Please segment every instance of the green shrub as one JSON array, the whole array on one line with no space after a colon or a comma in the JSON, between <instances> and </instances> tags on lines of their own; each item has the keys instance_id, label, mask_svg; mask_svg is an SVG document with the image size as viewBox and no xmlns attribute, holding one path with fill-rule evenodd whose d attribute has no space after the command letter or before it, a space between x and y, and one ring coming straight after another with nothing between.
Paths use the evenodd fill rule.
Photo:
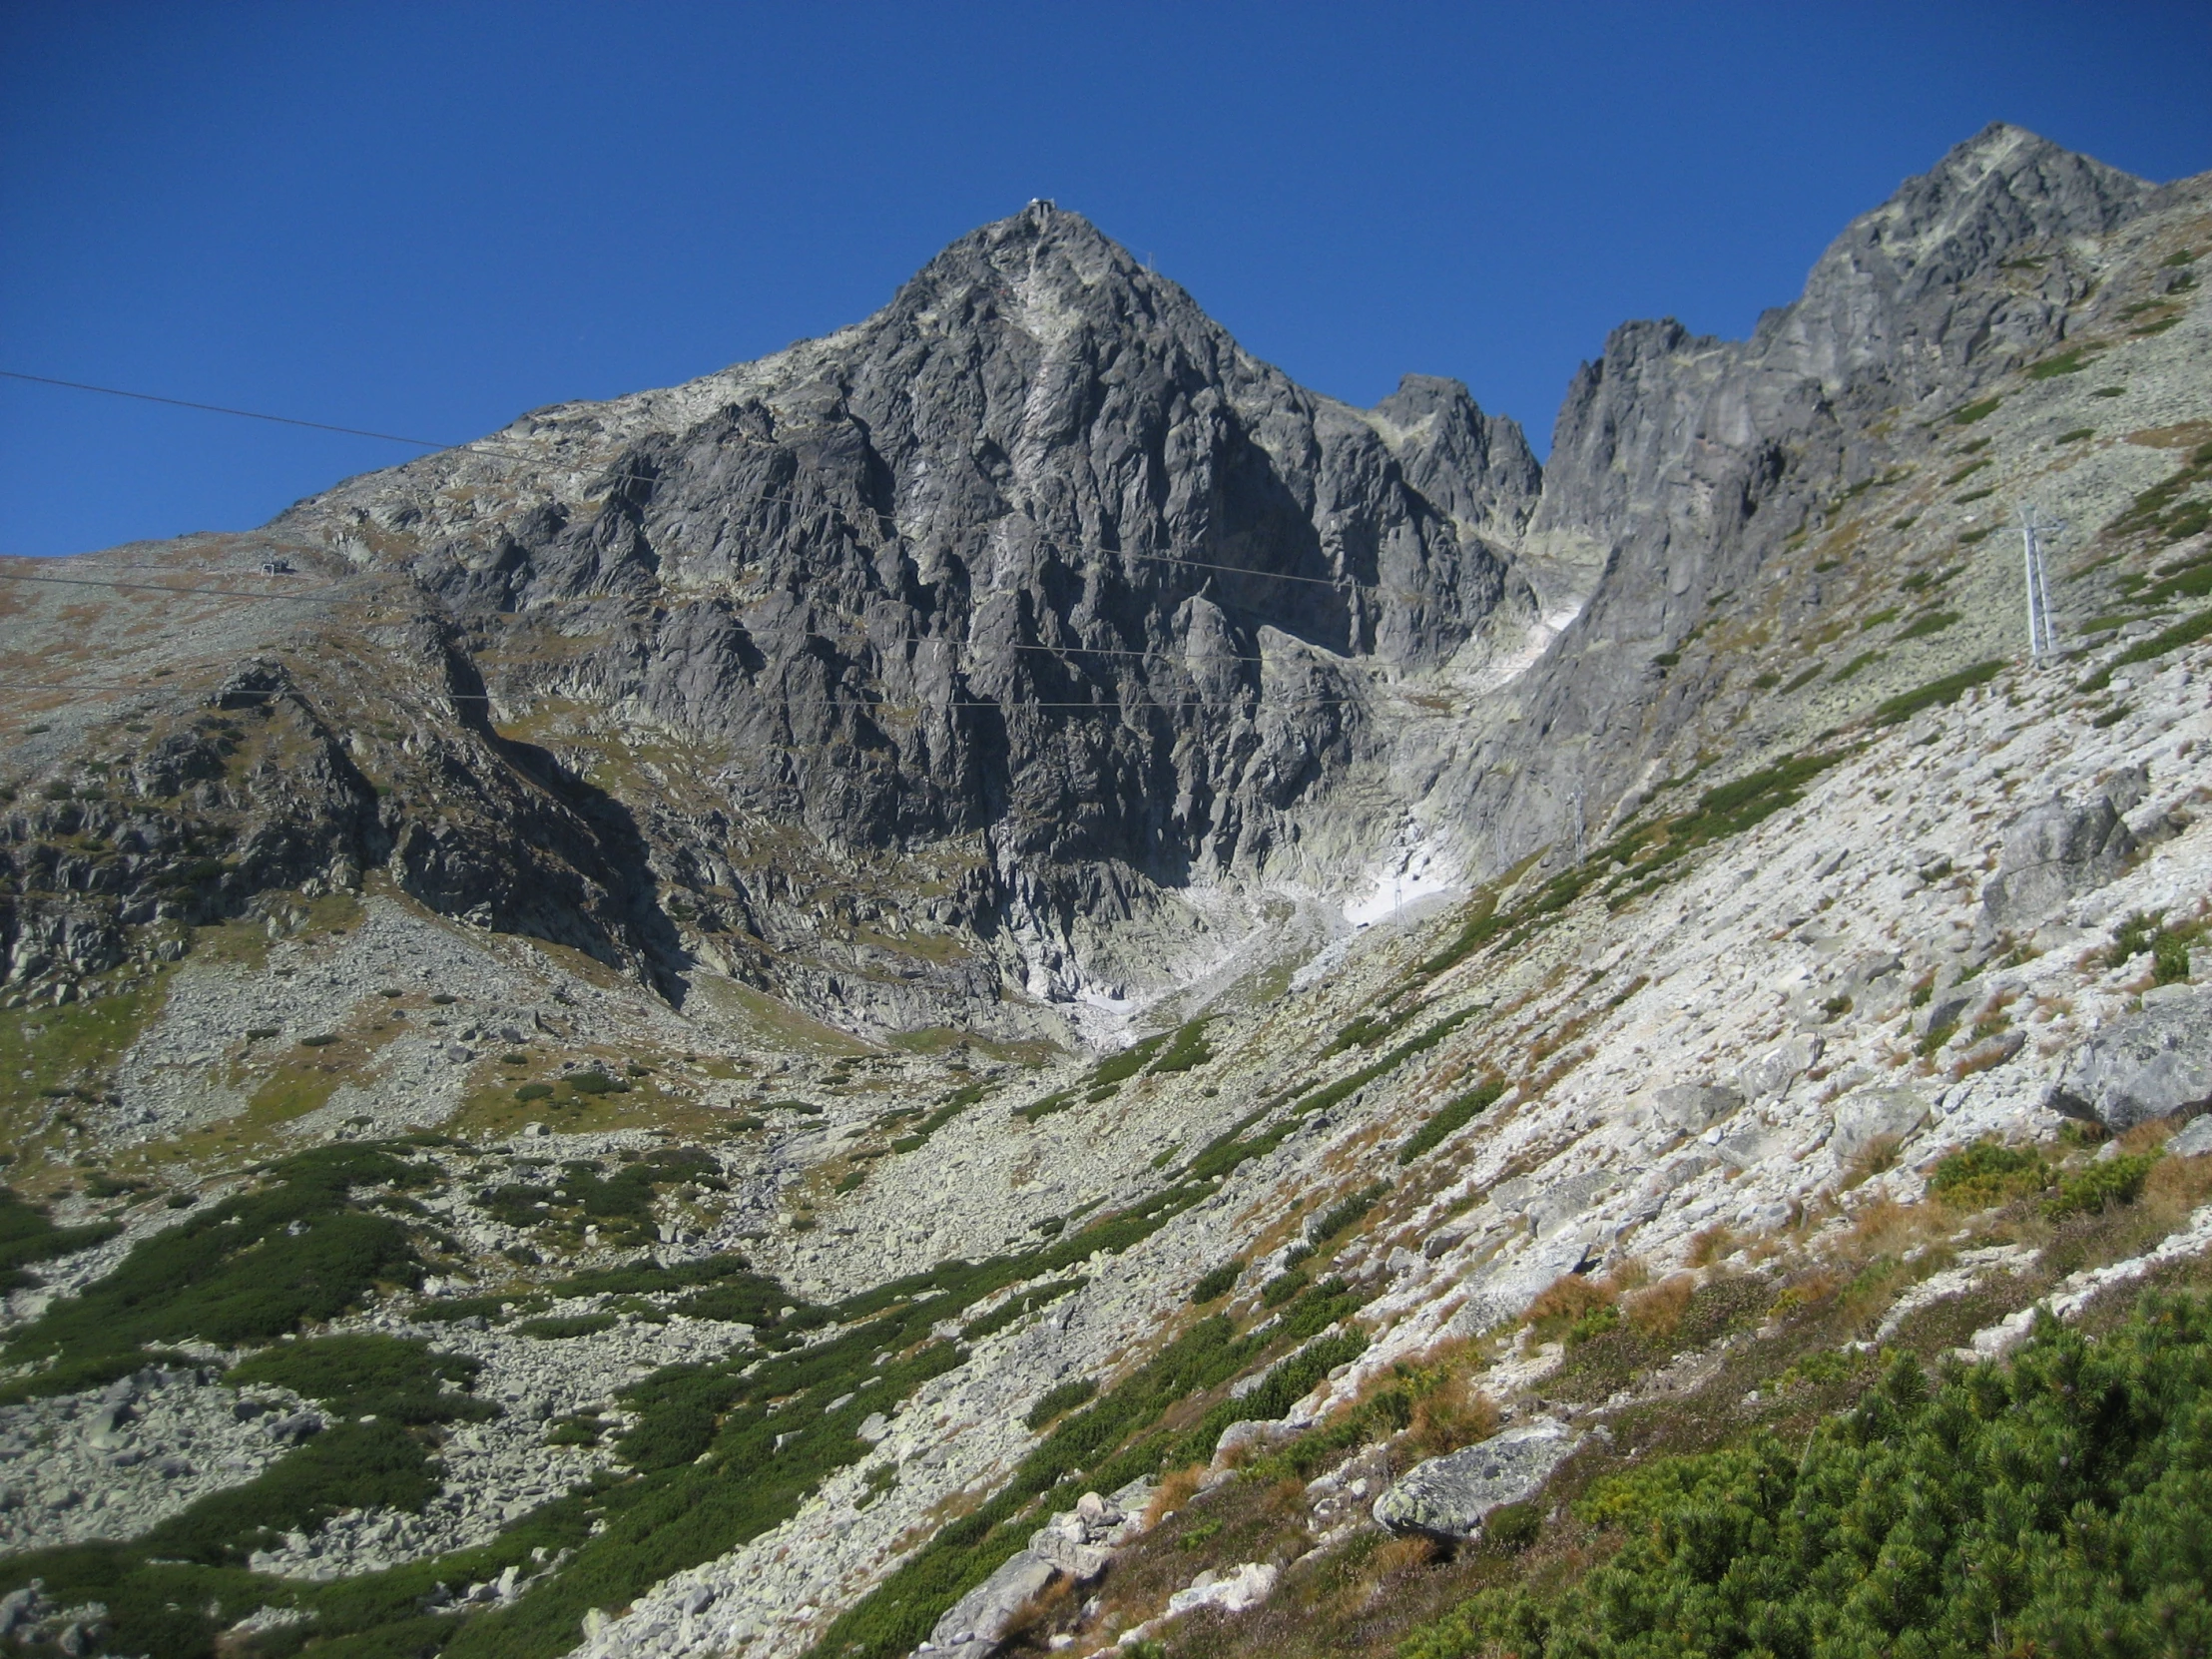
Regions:
<instances>
[{"instance_id":1,"label":"green shrub","mask_svg":"<svg viewBox=\"0 0 2212 1659\"><path fill-rule=\"evenodd\" d=\"M1309 1282L1309 1276L1294 1270L1271 1278L1262 1289L1262 1304L1269 1308L1278 1307L1305 1289Z\"/></svg>"},{"instance_id":2,"label":"green shrub","mask_svg":"<svg viewBox=\"0 0 2212 1659\"><path fill-rule=\"evenodd\" d=\"M1184 1024L1174 1035L1173 1041L1151 1068L1156 1075L1186 1072L1209 1061L1213 1056L1213 1050L1206 1044L1205 1033L1214 1016L1201 1016Z\"/></svg>"},{"instance_id":3,"label":"green shrub","mask_svg":"<svg viewBox=\"0 0 2212 1659\"><path fill-rule=\"evenodd\" d=\"M1091 1084L1094 1088L1119 1084L1141 1071L1168 1039L1165 1034L1143 1040L1099 1063L1091 1072Z\"/></svg>"},{"instance_id":4,"label":"green shrub","mask_svg":"<svg viewBox=\"0 0 2212 1659\"><path fill-rule=\"evenodd\" d=\"M2001 396L1994 396L1968 404L1953 412L1950 417L1951 423L1962 426L1975 423L1994 412L2001 404Z\"/></svg>"},{"instance_id":5,"label":"green shrub","mask_svg":"<svg viewBox=\"0 0 2212 1659\"><path fill-rule=\"evenodd\" d=\"M630 1086L627 1082L610 1076L603 1071L591 1070L569 1074L565 1080L575 1093L589 1095L629 1092Z\"/></svg>"},{"instance_id":6,"label":"green shrub","mask_svg":"<svg viewBox=\"0 0 2212 1659\"><path fill-rule=\"evenodd\" d=\"M0 1187L0 1289L33 1283L22 1271L30 1264L71 1254L117 1236L122 1230L120 1224L104 1222L68 1227L53 1226L44 1207L26 1201L5 1187Z\"/></svg>"},{"instance_id":7,"label":"green shrub","mask_svg":"<svg viewBox=\"0 0 2212 1659\"><path fill-rule=\"evenodd\" d=\"M1501 1505L1491 1510L1482 1520L1480 1537L1483 1543L1505 1552L1516 1553L1532 1545L1541 1533L1542 1511L1535 1502L1524 1501Z\"/></svg>"},{"instance_id":8,"label":"green shrub","mask_svg":"<svg viewBox=\"0 0 2212 1659\"><path fill-rule=\"evenodd\" d=\"M1983 1209L2048 1185L2049 1170L2040 1154L2031 1148L2013 1148L1991 1141L1982 1141L1941 1158L1929 1178L1929 1190L1957 1210Z\"/></svg>"},{"instance_id":9,"label":"green shrub","mask_svg":"<svg viewBox=\"0 0 2212 1659\"><path fill-rule=\"evenodd\" d=\"M2095 348L2077 344L2063 352L2030 365L2026 371L2029 378L2039 380L2080 372L2094 361Z\"/></svg>"},{"instance_id":10,"label":"green shrub","mask_svg":"<svg viewBox=\"0 0 2212 1659\"><path fill-rule=\"evenodd\" d=\"M1397 1161L1402 1166L1425 1154L1489 1108L1504 1092L1505 1084L1502 1076L1492 1073L1473 1088L1459 1094L1430 1116L1398 1150Z\"/></svg>"},{"instance_id":11,"label":"green shrub","mask_svg":"<svg viewBox=\"0 0 2212 1659\"><path fill-rule=\"evenodd\" d=\"M2122 1155L2090 1163L2084 1169L2061 1178L2052 1197L2045 1201L2044 1212L2054 1220L2133 1202L2139 1196L2158 1154L2140 1155Z\"/></svg>"},{"instance_id":12,"label":"green shrub","mask_svg":"<svg viewBox=\"0 0 2212 1659\"><path fill-rule=\"evenodd\" d=\"M2109 683L2111 673L2120 667L2151 660L2212 634L2212 608L2196 613L2121 652L2111 663L2083 681L2080 689L2085 693L2103 690Z\"/></svg>"},{"instance_id":13,"label":"green shrub","mask_svg":"<svg viewBox=\"0 0 2212 1659\"><path fill-rule=\"evenodd\" d=\"M483 1365L469 1357L435 1352L426 1341L373 1334L349 1334L270 1347L233 1368L224 1380L229 1386L269 1385L286 1388L350 1415L366 1414L407 1423L432 1423L499 1415L498 1406L467 1394ZM447 1391L448 1382L464 1391Z\"/></svg>"},{"instance_id":14,"label":"green shrub","mask_svg":"<svg viewBox=\"0 0 2212 1659\"><path fill-rule=\"evenodd\" d=\"M1051 1114L1068 1109L1074 1103L1078 1090L1066 1089L1048 1095L1028 1104L1014 1109L1013 1115L1034 1123Z\"/></svg>"},{"instance_id":15,"label":"green shrub","mask_svg":"<svg viewBox=\"0 0 2212 1659\"><path fill-rule=\"evenodd\" d=\"M1868 717L1871 725L1882 727L1900 724L1929 707L1952 704L1966 691L1992 680L2005 666L2000 659L1974 665L1883 702Z\"/></svg>"},{"instance_id":16,"label":"green shrub","mask_svg":"<svg viewBox=\"0 0 2212 1659\"><path fill-rule=\"evenodd\" d=\"M994 1334L1052 1302L1082 1289L1089 1281L1080 1277L1039 1287L1009 1299L997 1309L961 1327L962 1342L976 1342Z\"/></svg>"},{"instance_id":17,"label":"green shrub","mask_svg":"<svg viewBox=\"0 0 2212 1659\"><path fill-rule=\"evenodd\" d=\"M353 1188L421 1186L432 1177L373 1143L340 1143L297 1155L267 1168L261 1188L238 1194L135 1246L115 1271L76 1297L55 1302L35 1321L14 1331L0 1351L10 1365L55 1360L135 1369L135 1355L147 1345L200 1340L232 1346L263 1343L345 1312L379 1281L413 1285L421 1268L403 1225L353 1202ZM56 1391L53 1373L38 1373L0 1388L0 1398L25 1398Z\"/></svg>"},{"instance_id":18,"label":"green shrub","mask_svg":"<svg viewBox=\"0 0 2212 1659\"><path fill-rule=\"evenodd\" d=\"M1376 1182L1345 1199L1324 1214L1311 1230L1309 1237L1317 1245L1328 1243L1366 1217L1390 1190L1387 1183Z\"/></svg>"},{"instance_id":19,"label":"green shrub","mask_svg":"<svg viewBox=\"0 0 2212 1659\"><path fill-rule=\"evenodd\" d=\"M518 1100L526 1102L548 1098L554 1094L552 1085L542 1082L530 1082L520 1085L515 1091L515 1095Z\"/></svg>"},{"instance_id":20,"label":"green shrub","mask_svg":"<svg viewBox=\"0 0 2212 1659\"><path fill-rule=\"evenodd\" d=\"M1243 1272L1245 1264L1240 1258L1225 1263L1209 1271L1198 1280L1188 1298L1193 1306L1202 1306L1218 1299L1234 1289Z\"/></svg>"},{"instance_id":21,"label":"green shrub","mask_svg":"<svg viewBox=\"0 0 2212 1659\"><path fill-rule=\"evenodd\" d=\"M1095 1380L1086 1378L1068 1382L1051 1388L1036 1401L1024 1418L1025 1424L1032 1430L1040 1429L1057 1418L1094 1397L1099 1389Z\"/></svg>"},{"instance_id":22,"label":"green shrub","mask_svg":"<svg viewBox=\"0 0 2212 1659\"><path fill-rule=\"evenodd\" d=\"M592 1335L612 1328L620 1323L617 1315L610 1313L564 1317L541 1317L521 1321L513 1328L518 1334L540 1340L562 1340Z\"/></svg>"},{"instance_id":23,"label":"green shrub","mask_svg":"<svg viewBox=\"0 0 2212 1659\"><path fill-rule=\"evenodd\" d=\"M1688 1655L1918 1656L2183 1654L2212 1643L2203 1540L2212 1534L2212 1485L2203 1480L2202 1425L2212 1398L2212 1321L2202 1300L2147 1297L2121 1329L2099 1342L2043 1319L2009 1366L1988 1362L1932 1380L1902 1357L1855 1409L1820 1424L1803 1444L1764 1432L1719 1452L1655 1459L1595 1485L1575 1511L1618 1541L1587 1570L1487 1588L1404 1639L1398 1659L1461 1659L1505 1651L1536 1659Z\"/></svg>"},{"instance_id":24,"label":"green shrub","mask_svg":"<svg viewBox=\"0 0 2212 1659\"><path fill-rule=\"evenodd\" d=\"M1948 628L1960 620L1960 614L1939 610L1926 613L1916 618L1895 637L1895 644L1931 636Z\"/></svg>"}]
</instances>

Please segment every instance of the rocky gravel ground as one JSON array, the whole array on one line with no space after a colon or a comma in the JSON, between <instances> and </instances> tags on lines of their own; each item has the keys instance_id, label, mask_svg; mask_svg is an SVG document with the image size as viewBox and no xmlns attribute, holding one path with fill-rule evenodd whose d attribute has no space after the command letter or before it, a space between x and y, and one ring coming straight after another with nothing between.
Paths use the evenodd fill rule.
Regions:
<instances>
[{"instance_id":1,"label":"rocky gravel ground","mask_svg":"<svg viewBox=\"0 0 2212 1659\"><path fill-rule=\"evenodd\" d=\"M95 1539L126 1539L145 1532L210 1492L252 1479L293 1447L313 1413L299 1398L270 1388L243 1392L212 1383L210 1370L149 1369L98 1390L0 1407L0 1549L14 1550Z\"/></svg>"}]
</instances>

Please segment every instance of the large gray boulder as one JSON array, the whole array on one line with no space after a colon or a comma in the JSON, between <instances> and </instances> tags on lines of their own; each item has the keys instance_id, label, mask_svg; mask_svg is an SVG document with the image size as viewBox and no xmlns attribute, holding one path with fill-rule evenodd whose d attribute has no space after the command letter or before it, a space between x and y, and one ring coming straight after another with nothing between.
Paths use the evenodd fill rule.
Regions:
<instances>
[{"instance_id":1,"label":"large gray boulder","mask_svg":"<svg viewBox=\"0 0 2212 1659\"><path fill-rule=\"evenodd\" d=\"M2028 809L2005 828L1998 871L1983 893L1983 930L2032 927L2055 915L2071 897L2104 884L2114 877L2136 844L2110 793L2101 793L2085 802L2070 802L2059 795ZM2123 792L2134 782L2131 774L2120 786Z\"/></svg>"},{"instance_id":2,"label":"large gray boulder","mask_svg":"<svg viewBox=\"0 0 2212 1659\"><path fill-rule=\"evenodd\" d=\"M982 1659L1003 1640L1020 1610L1058 1576L1058 1567L1025 1549L1015 1554L941 1616L919 1651L959 1659Z\"/></svg>"},{"instance_id":3,"label":"large gray boulder","mask_svg":"<svg viewBox=\"0 0 2212 1659\"><path fill-rule=\"evenodd\" d=\"M2212 1102L2212 988L2174 987L2146 999L2142 1011L2112 1020L2067 1056L2049 1100L2053 1108L2077 1117L2094 1118L2115 1131Z\"/></svg>"},{"instance_id":4,"label":"large gray boulder","mask_svg":"<svg viewBox=\"0 0 2212 1659\"><path fill-rule=\"evenodd\" d=\"M1837 1103L1830 1143L1840 1162L1850 1163L1881 1137L1894 1136L1901 1140L1915 1132L1928 1118L1928 1103L1909 1087L1860 1089Z\"/></svg>"},{"instance_id":5,"label":"large gray boulder","mask_svg":"<svg viewBox=\"0 0 2212 1659\"><path fill-rule=\"evenodd\" d=\"M1451 1539L1476 1537L1486 1516L1503 1505L1519 1502L1534 1494L1579 1443L1579 1439L1560 1421L1546 1417L1513 1427L1473 1446L1423 1461L1387 1489L1376 1503L1373 1513L1377 1522L1391 1531Z\"/></svg>"},{"instance_id":6,"label":"large gray boulder","mask_svg":"<svg viewBox=\"0 0 2212 1659\"><path fill-rule=\"evenodd\" d=\"M1738 1068L1737 1083L1742 1095L1751 1100L1759 1100L1784 1093L1795 1079L1817 1062L1824 1048L1823 1038L1816 1034L1802 1031L1755 1058L1745 1062Z\"/></svg>"}]
</instances>

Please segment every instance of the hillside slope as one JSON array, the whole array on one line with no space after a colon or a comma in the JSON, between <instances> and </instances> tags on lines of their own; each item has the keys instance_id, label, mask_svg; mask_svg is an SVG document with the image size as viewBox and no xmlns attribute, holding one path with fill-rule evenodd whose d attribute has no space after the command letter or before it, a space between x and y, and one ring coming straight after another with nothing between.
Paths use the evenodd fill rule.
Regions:
<instances>
[{"instance_id":1,"label":"hillside slope","mask_svg":"<svg viewBox=\"0 0 2212 1659\"><path fill-rule=\"evenodd\" d=\"M0 1631L102 1654L1094 1653L1469 1653L1591 1620L1640 1516L1668 1537L1677 1485L1782 1464L1855 1401L1921 1410L1901 1355L2046 1405L2035 1378L2193 1333L2196 1314L2118 1325L2137 1287L2206 1291L2212 1235L2212 837L2211 351L2196 278L2212 249L2212 177L2152 188L1997 127L1855 226L1749 343L1628 324L1571 389L1550 469L1445 381L1355 412L1292 387L1079 220L1040 205L954 246L867 324L678 390L540 412L485 445L339 486L257 534L119 550L9 586L10 699L0 1202ZM2054 516L2055 657L2026 659L2015 512ZM2032 1595L1997 1586L1977 1622L2048 1644ZM2154 1550L2128 1608L2181 1605ZM1907 1521L1868 1510L1869 1564ZM746 517L773 481L809 510ZM2132 1527L2104 1484L2067 1497Z\"/></svg>"}]
</instances>

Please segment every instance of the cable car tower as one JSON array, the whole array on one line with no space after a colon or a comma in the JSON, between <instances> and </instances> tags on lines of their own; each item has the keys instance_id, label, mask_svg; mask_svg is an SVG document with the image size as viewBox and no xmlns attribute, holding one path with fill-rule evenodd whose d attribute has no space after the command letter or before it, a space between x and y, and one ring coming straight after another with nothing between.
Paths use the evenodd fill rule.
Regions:
<instances>
[{"instance_id":1,"label":"cable car tower","mask_svg":"<svg viewBox=\"0 0 2212 1659\"><path fill-rule=\"evenodd\" d=\"M2032 502L2020 508L2019 525L2022 536L2028 641L2031 660L2039 664L2056 652L2045 578L2043 556L2046 543L2064 531L2064 524L2042 518Z\"/></svg>"}]
</instances>

